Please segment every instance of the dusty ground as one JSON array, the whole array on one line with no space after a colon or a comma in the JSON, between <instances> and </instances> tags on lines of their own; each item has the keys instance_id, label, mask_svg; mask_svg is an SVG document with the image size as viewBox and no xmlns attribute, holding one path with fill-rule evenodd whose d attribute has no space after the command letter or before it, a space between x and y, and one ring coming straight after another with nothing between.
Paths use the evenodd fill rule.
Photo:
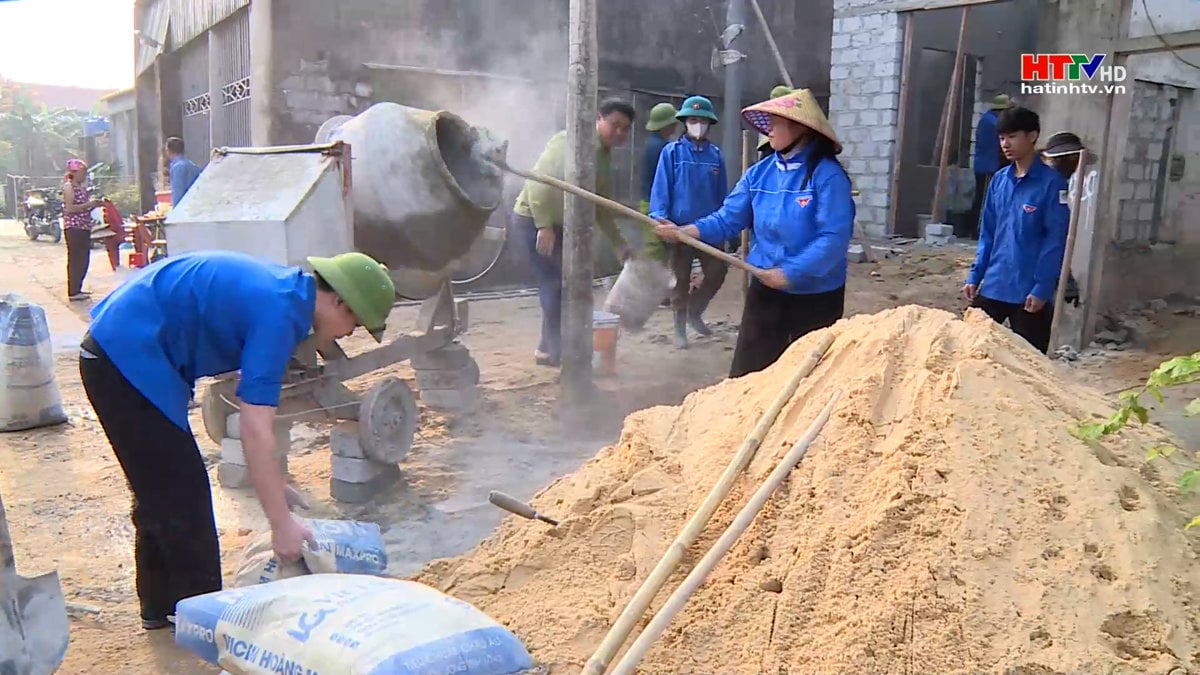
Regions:
<instances>
[{"instance_id":1,"label":"dusty ground","mask_svg":"<svg viewBox=\"0 0 1200 675\"><path fill-rule=\"evenodd\" d=\"M740 308L740 275L732 274L707 316L718 325L716 338L695 341L686 353L673 350L666 339L669 315L661 311L642 335L621 337L618 376L598 382L607 395L591 428L565 430L555 421L556 372L531 364L539 322L535 295L472 302L470 332L462 338L480 363L485 401L478 412L456 418L424 411L420 435L406 462L404 483L366 506L346 508L329 500L328 427L299 426L293 430L292 476L312 496L314 517L358 517L378 522L385 528L393 572L408 575L429 559L457 554L471 548L500 522L502 514L485 503L488 490L500 489L525 499L556 477L572 471L615 437L623 413L651 405L679 402L686 393L721 380L728 369ZM56 377L71 423L59 427L0 436L0 485L9 515L20 573L28 576L57 568L68 600L100 610L72 612L72 644L62 673L145 673L184 674L217 672L174 648L170 634L144 634L138 626L133 590L131 529L125 483L79 385L75 347L86 326L86 307L65 302L65 247L27 240L15 223L0 220L0 292L19 292L45 307L56 346ZM913 303L957 311L963 306L957 293L972 251L960 245L943 250L911 250L883 261L853 265L846 310L853 315ZM1162 319L1165 336L1149 351L1129 350L1081 360L1067 367L1107 383L1106 392L1134 384L1165 353L1180 353L1200 346L1196 317L1168 314ZM214 488L227 574L252 530L262 525L262 517L249 493ZM87 286L98 296L115 287L124 276L110 271L102 252L96 252ZM350 384L358 390L387 375L411 379L411 370L401 365ZM407 328L415 321L416 307L398 308L391 325ZM217 447L200 432L201 450L215 463ZM350 352L368 347L366 338L347 341ZM203 429L195 411L192 426Z\"/></svg>"}]
</instances>

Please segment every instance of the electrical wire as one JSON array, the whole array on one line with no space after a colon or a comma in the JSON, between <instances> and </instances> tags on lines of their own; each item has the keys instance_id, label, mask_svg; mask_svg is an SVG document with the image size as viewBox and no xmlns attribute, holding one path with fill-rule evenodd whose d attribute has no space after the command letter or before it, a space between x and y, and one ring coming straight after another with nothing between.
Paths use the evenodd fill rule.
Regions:
<instances>
[{"instance_id":1,"label":"electrical wire","mask_svg":"<svg viewBox=\"0 0 1200 675\"><path fill-rule=\"evenodd\" d=\"M1195 64L1179 55L1175 46L1167 42L1163 35L1157 28L1151 16L1150 11L1147 5L1147 0L1141 0L1141 3L1152 32L1164 46L1169 48L1169 52L1179 61L1193 68L1200 70L1200 65Z\"/></svg>"}]
</instances>

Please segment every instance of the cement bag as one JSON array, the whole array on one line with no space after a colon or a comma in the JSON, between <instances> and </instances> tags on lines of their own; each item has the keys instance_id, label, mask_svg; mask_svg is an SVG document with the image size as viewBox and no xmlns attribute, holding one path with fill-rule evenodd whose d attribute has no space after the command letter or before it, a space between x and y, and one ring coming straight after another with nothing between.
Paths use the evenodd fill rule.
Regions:
<instances>
[{"instance_id":1,"label":"cement bag","mask_svg":"<svg viewBox=\"0 0 1200 675\"><path fill-rule=\"evenodd\" d=\"M533 668L532 660L521 642L505 628L474 607L417 582L358 575L317 574L281 580L274 583L216 592L182 600L176 606L176 644L234 675L274 675L281 673L332 675L508 675Z\"/></svg>"},{"instance_id":2,"label":"cement bag","mask_svg":"<svg viewBox=\"0 0 1200 675\"><path fill-rule=\"evenodd\" d=\"M0 431L13 431L30 429L67 422L55 380L53 350L44 309L14 294L0 295Z\"/></svg>"},{"instance_id":3,"label":"cement bag","mask_svg":"<svg viewBox=\"0 0 1200 675\"><path fill-rule=\"evenodd\" d=\"M265 532L249 544L242 554L235 577L235 586L240 587L261 584L302 575L332 573L381 575L386 571L387 559L384 543L379 526L373 523L341 520L313 520L305 520L312 529L318 544L317 550L303 549L302 559L294 562L280 562L274 557L270 532Z\"/></svg>"},{"instance_id":4,"label":"cement bag","mask_svg":"<svg viewBox=\"0 0 1200 675\"><path fill-rule=\"evenodd\" d=\"M608 295L604 305L604 310L620 317L622 328L634 332L640 331L674 286L674 275L666 265L658 261L644 258L634 258L627 261Z\"/></svg>"}]
</instances>

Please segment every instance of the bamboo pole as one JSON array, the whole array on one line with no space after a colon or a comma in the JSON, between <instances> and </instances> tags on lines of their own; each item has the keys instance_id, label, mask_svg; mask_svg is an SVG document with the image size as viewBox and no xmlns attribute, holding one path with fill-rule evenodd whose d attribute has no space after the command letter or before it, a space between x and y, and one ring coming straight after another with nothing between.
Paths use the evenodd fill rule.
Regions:
<instances>
[{"instance_id":1,"label":"bamboo pole","mask_svg":"<svg viewBox=\"0 0 1200 675\"><path fill-rule=\"evenodd\" d=\"M614 668L613 675L632 675L640 662L673 619L749 526L771 496L803 458L810 446L825 426L842 394L840 390L835 390L828 402L803 436L788 452L746 504L731 524L670 597Z\"/></svg>"},{"instance_id":2,"label":"bamboo pole","mask_svg":"<svg viewBox=\"0 0 1200 675\"><path fill-rule=\"evenodd\" d=\"M680 563L686 551L698 538L716 510L732 489L735 482L749 464L783 408L792 398L803 379L813 371L834 342L834 336L827 332L805 361L771 403L698 509L689 520L619 616L585 666L582 675L603 675L612 659L620 649L657 594Z\"/></svg>"},{"instance_id":3,"label":"bamboo pole","mask_svg":"<svg viewBox=\"0 0 1200 675\"><path fill-rule=\"evenodd\" d=\"M888 222L890 233L898 234L899 198L900 173L902 169L906 137L905 133L909 91L911 82L912 42L914 30L912 25L913 13L907 11L904 15L901 79L900 79L899 108L898 112L892 172L888 196L889 200L889 213ZM918 236L923 236L924 232L918 232Z\"/></svg>"},{"instance_id":4,"label":"bamboo pole","mask_svg":"<svg viewBox=\"0 0 1200 675\"><path fill-rule=\"evenodd\" d=\"M963 72L965 63L964 50L968 22L969 8L964 6L961 11L960 25L955 57L955 64L949 94L949 114L945 125L934 197L930 215L934 222L942 222L941 210L944 197L945 183L953 130L956 126L958 106L962 96L960 91L963 81Z\"/></svg>"},{"instance_id":5,"label":"bamboo pole","mask_svg":"<svg viewBox=\"0 0 1200 675\"><path fill-rule=\"evenodd\" d=\"M1050 333L1051 337L1050 350L1054 350L1058 345L1058 334L1063 311L1067 281L1070 275L1072 258L1077 236L1077 227L1080 216L1082 196L1084 188L1085 164L1087 157L1087 152L1084 148L1079 155L1079 162L1074 173L1075 193L1071 196L1070 213L1066 245L1064 256L1061 266L1058 283L1052 308L1053 314Z\"/></svg>"},{"instance_id":6,"label":"bamboo pole","mask_svg":"<svg viewBox=\"0 0 1200 675\"><path fill-rule=\"evenodd\" d=\"M742 131L742 177L755 162L757 134L753 131L746 130ZM740 251L743 261L748 258L750 242L750 233L752 228L748 227L741 232L740 239ZM751 275L747 272L742 275L742 288L744 292L748 289Z\"/></svg>"},{"instance_id":7,"label":"bamboo pole","mask_svg":"<svg viewBox=\"0 0 1200 675\"><path fill-rule=\"evenodd\" d=\"M519 170L505 164L500 167L520 177L549 185L582 198L600 206L614 211L654 228L658 222L637 210L556 178L536 172ZM735 267L756 275L764 271L726 252L680 232L679 241L719 259Z\"/></svg>"},{"instance_id":8,"label":"bamboo pole","mask_svg":"<svg viewBox=\"0 0 1200 675\"><path fill-rule=\"evenodd\" d=\"M787 70L785 62L775 40L770 26L765 17L758 0L751 0L751 6L763 31L767 43L786 86L790 88L794 88L794 84Z\"/></svg>"}]
</instances>

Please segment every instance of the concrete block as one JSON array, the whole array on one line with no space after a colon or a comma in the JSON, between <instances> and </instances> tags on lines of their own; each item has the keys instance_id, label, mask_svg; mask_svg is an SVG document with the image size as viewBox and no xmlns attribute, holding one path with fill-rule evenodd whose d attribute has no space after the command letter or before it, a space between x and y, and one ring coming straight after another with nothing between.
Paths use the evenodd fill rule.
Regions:
<instances>
[{"instance_id":1,"label":"concrete block","mask_svg":"<svg viewBox=\"0 0 1200 675\"><path fill-rule=\"evenodd\" d=\"M871 30L880 28L883 24L883 15L880 13L875 13L862 16L862 24L865 29Z\"/></svg>"},{"instance_id":2,"label":"concrete block","mask_svg":"<svg viewBox=\"0 0 1200 675\"><path fill-rule=\"evenodd\" d=\"M366 455L362 447L360 440L359 426L357 421L347 420L338 423L331 432L330 439L331 453L335 456L357 459L365 459Z\"/></svg>"},{"instance_id":3,"label":"concrete block","mask_svg":"<svg viewBox=\"0 0 1200 675\"><path fill-rule=\"evenodd\" d=\"M850 68L843 66L834 66L830 68L830 78L834 80L839 80L847 78L850 76Z\"/></svg>"},{"instance_id":4,"label":"concrete block","mask_svg":"<svg viewBox=\"0 0 1200 675\"><path fill-rule=\"evenodd\" d=\"M1149 200L1154 198L1155 185L1151 183L1143 183L1135 186L1128 183L1120 185L1122 189L1126 187L1135 188L1136 186L1136 198L1139 199ZM1124 190L1122 190L1122 196L1124 196Z\"/></svg>"},{"instance_id":5,"label":"concrete block","mask_svg":"<svg viewBox=\"0 0 1200 675\"><path fill-rule=\"evenodd\" d=\"M860 263L868 261L867 252L861 244L850 244L847 250L847 261L851 263Z\"/></svg>"},{"instance_id":6,"label":"concrete block","mask_svg":"<svg viewBox=\"0 0 1200 675\"><path fill-rule=\"evenodd\" d=\"M471 359L469 351L464 345L452 343L440 349L414 355L411 359L412 367L418 369L455 369L465 367Z\"/></svg>"},{"instance_id":7,"label":"concrete block","mask_svg":"<svg viewBox=\"0 0 1200 675\"><path fill-rule=\"evenodd\" d=\"M1126 175L1128 179L1138 181L1143 180L1145 175L1145 165L1138 163L1130 163L1126 165Z\"/></svg>"},{"instance_id":8,"label":"concrete block","mask_svg":"<svg viewBox=\"0 0 1200 675\"><path fill-rule=\"evenodd\" d=\"M857 143L864 143L870 141L870 129L863 127L849 129L843 132L840 137L843 142L849 141ZM861 171L866 170L865 165Z\"/></svg>"},{"instance_id":9,"label":"concrete block","mask_svg":"<svg viewBox=\"0 0 1200 675\"><path fill-rule=\"evenodd\" d=\"M870 108L878 110L891 109L896 109L898 105L897 97L891 94L880 94L872 96L871 99Z\"/></svg>"},{"instance_id":10,"label":"concrete block","mask_svg":"<svg viewBox=\"0 0 1200 675\"><path fill-rule=\"evenodd\" d=\"M221 459L222 463L230 463L245 466L246 464L243 447L240 440L227 437L221 441Z\"/></svg>"},{"instance_id":11,"label":"concrete block","mask_svg":"<svg viewBox=\"0 0 1200 675\"><path fill-rule=\"evenodd\" d=\"M925 240L925 244L933 246L943 246L951 244L956 241L956 237L953 235L944 236L944 237L926 235Z\"/></svg>"},{"instance_id":12,"label":"concrete block","mask_svg":"<svg viewBox=\"0 0 1200 675\"><path fill-rule=\"evenodd\" d=\"M890 162L882 159L873 159L869 161L869 170L873 173L881 175L888 175L890 168Z\"/></svg>"},{"instance_id":13,"label":"concrete block","mask_svg":"<svg viewBox=\"0 0 1200 675\"><path fill-rule=\"evenodd\" d=\"M879 78L872 76L865 78L859 82L859 87L860 93L872 95L884 92L883 91L883 81ZM870 70L874 68L869 66L866 68Z\"/></svg>"},{"instance_id":14,"label":"concrete block","mask_svg":"<svg viewBox=\"0 0 1200 675\"><path fill-rule=\"evenodd\" d=\"M841 49L849 47L851 43L850 36L842 33L832 35L831 45L831 49Z\"/></svg>"},{"instance_id":15,"label":"concrete block","mask_svg":"<svg viewBox=\"0 0 1200 675\"><path fill-rule=\"evenodd\" d=\"M901 42L901 35L902 31L898 25L887 25L880 28L877 34L880 43L887 44L897 44Z\"/></svg>"},{"instance_id":16,"label":"concrete block","mask_svg":"<svg viewBox=\"0 0 1200 675\"><path fill-rule=\"evenodd\" d=\"M860 123L866 126L873 126L879 124L879 111L873 110L867 110L869 111L864 111L859 114Z\"/></svg>"},{"instance_id":17,"label":"concrete block","mask_svg":"<svg viewBox=\"0 0 1200 675\"><path fill-rule=\"evenodd\" d=\"M885 61L876 62L872 74L878 77L897 78L899 74L899 62L892 60L883 60Z\"/></svg>"},{"instance_id":18,"label":"concrete block","mask_svg":"<svg viewBox=\"0 0 1200 675\"><path fill-rule=\"evenodd\" d=\"M1139 206L1138 215L1138 219L1142 221L1150 221L1153 219L1154 209L1154 203L1141 203Z\"/></svg>"},{"instance_id":19,"label":"concrete block","mask_svg":"<svg viewBox=\"0 0 1200 675\"><path fill-rule=\"evenodd\" d=\"M346 482L335 477L330 478L330 486L331 496L337 501L344 503L359 504L367 502L383 491L400 481L401 475L399 467L395 465L384 465L384 469L367 482L357 483Z\"/></svg>"},{"instance_id":20,"label":"concrete block","mask_svg":"<svg viewBox=\"0 0 1200 675\"><path fill-rule=\"evenodd\" d=\"M362 459L332 455L331 460L332 477L347 483L366 483L387 469L388 466L395 466L380 463L367 459Z\"/></svg>"},{"instance_id":21,"label":"concrete block","mask_svg":"<svg viewBox=\"0 0 1200 675\"><path fill-rule=\"evenodd\" d=\"M840 29L835 29L836 32L853 34L863 30L863 18L860 16L849 16L841 18L841 25Z\"/></svg>"},{"instance_id":22,"label":"concrete block","mask_svg":"<svg viewBox=\"0 0 1200 675\"><path fill-rule=\"evenodd\" d=\"M925 226L925 232L926 236L944 237L954 233L953 225L942 223L930 223Z\"/></svg>"},{"instance_id":23,"label":"concrete block","mask_svg":"<svg viewBox=\"0 0 1200 675\"><path fill-rule=\"evenodd\" d=\"M836 124L836 128L843 129L848 129L855 126L860 123L860 113L848 111L841 111L832 115L832 118L837 120Z\"/></svg>"},{"instance_id":24,"label":"concrete block","mask_svg":"<svg viewBox=\"0 0 1200 675\"><path fill-rule=\"evenodd\" d=\"M871 191L864 195L867 204L876 207L886 208L887 204L887 195L885 192L875 191Z\"/></svg>"},{"instance_id":25,"label":"concrete block","mask_svg":"<svg viewBox=\"0 0 1200 675\"><path fill-rule=\"evenodd\" d=\"M241 439L240 426L240 413L234 413L227 416L226 423L225 437L231 439Z\"/></svg>"},{"instance_id":26,"label":"concrete block","mask_svg":"<svg viewBox=\"0 0 1200 675\"><path fill-rule=\"evenodd\" d=\"M415 370L417 388L421 390L464 389L473 387L478 384L479 372L477 367L468 366L463 368L454 370Z\"/></svg>"},{"instance_id":27,"label":"concrete block","mask_svg":"<svg viewBox=\"0 0 1200 675\"><path fill-rule=\"evenodd\" d=\"M229 489L242 489L251 486L248 469L243 465L221 462L217 468L217 473L218 483L223 487Z\"/></svg>"},{"instance_id":28,"label":"concrete block","mask_svg":"<svg viewBox=\"0 0 1200 675\"><path fill-rule=\"evenodd\" d=\"M873 142L886 142L894 139L895 133L895 127L889 127L879 126L871 129L870 132L870 140Z\"/></svg>"},{"instance_id":29,"label":"concrete block","mask_svg":"<svg viewBox=\"0 0 1200 675\"><path fill-rule=\"evenodd\" d=\"M856 176L860 176L866 173L868 168L867 160L857 159L852 159L845 162L845 167L848 173Z\"/></svg>"},{"instance_id":30,"label":"concrete block","mask_svg":"<svg viewBox=\"0 0 1200 675\"><path fill-rule=\"evenodd\" d=\"M870 63L863 63L859 63L851 66L850 70L851 78L861 91L865 82L873 77L872 73L873 67Z\"/></svg>"},{"instance_id":31,"label":"concrete block","mask_svg":"<svg viewBox=\"0 0 1200 675\"><path fill-rule=\"evenodd\" d=\"M440 411L456 412L472 410L481 400L479 389L474 387L469 389L420 390L421 401L429 408Z\"/></svg>"},{"instance_id":32,"label":"concrete block","mask_svg":"<svg viewBox=\"0 0 1200 675\"><path fill-rule=\"evenodd\" d=\"M854 33L851 37L851 43L854 47L861 48L865 48L870 46L872 41L872 36L870 32L864 31Z\"/></svg>"},{"instance_id":33,"label":"concrete block","mask_svg":"<svg viewBox=\"0 0 1200 675\"><path fill-rule=\"evenodd\" d=\"M1122 201L1121 204L1120 212L1122 220L1129 221L1135 221L1138 216L1138 204L1134 201Z\"/></svg>"}]
</instances>

